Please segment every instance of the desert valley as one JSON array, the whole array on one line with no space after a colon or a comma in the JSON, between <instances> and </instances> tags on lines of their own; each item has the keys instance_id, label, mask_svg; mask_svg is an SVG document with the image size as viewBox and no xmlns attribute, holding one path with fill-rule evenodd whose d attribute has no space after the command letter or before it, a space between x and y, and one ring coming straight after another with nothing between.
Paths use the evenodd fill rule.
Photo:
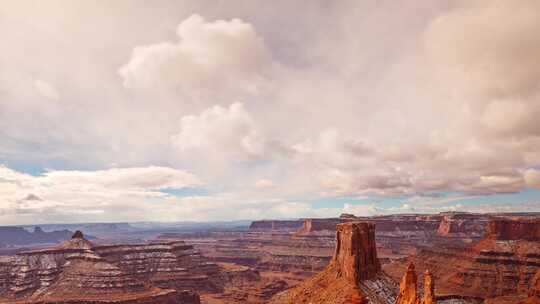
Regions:
<instances>
[{"instance_id":1,"label":"desert valley","mask_svg":"<svg viewBox=\"0 0 540 304\"><path fill-rule=\"evenodd\" d=\"M484 303L488 304L533 303L540 301L540 216L536 214L480 214L448 212L437 214L411 214L365 217L343 214L339 218L253 221L248 226L243 223L230 227L175 227L129 224L71 224L64 227L84 231L54 230L58 226L30 227L0 227L0 303L164 303L206 304L239 303L366 303L381 304Z\"/></svg>"}]
</instances>

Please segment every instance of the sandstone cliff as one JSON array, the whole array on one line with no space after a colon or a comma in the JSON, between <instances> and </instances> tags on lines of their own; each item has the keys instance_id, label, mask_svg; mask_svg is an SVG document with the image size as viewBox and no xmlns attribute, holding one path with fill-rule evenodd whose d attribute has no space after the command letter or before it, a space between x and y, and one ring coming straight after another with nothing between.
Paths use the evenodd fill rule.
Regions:
<instances>
[{"instance_id":1,"label":"sandstone cliff","mask_svg":"<svg viewBox=\"0 0 540 304\"><path fill-rule=\"evenodd\" d=\"M488 226L487 237L499 240L517 240L540 241L540 219L522 219L516 220L508 218L495 218L489 221Z\"/></svg>"},{"instance_id":2,"label":"sandstone cliff","mask_svg":"<svg viewBox=\"0 0 540 304\"><path fill-rule=\"evenodd\" d=\"M306 303L319 304L326 303L330 304L353 303L388 303L394 303L395 297L395 284L382 271L377 255L375 240L375 224L367 222L351 222L337 225L335 253L330 263L323 271L296 287L274 298L274 303Z\"/></svg>"},{"instance_id":3,"label":"sandstone cliff","mask_svg":"<svg viewBox=\"0 0 540 304\"><path fill-rule=\"evenodd\" d=\"M441 236L450 236L474 238L481 238L485 232L488 220L487 216L479 214L456 212L441 213L443 217L438 227L437 234Z\"/></svg>"},{"instance_id":4,"label":"sandstone cliff","mask_svg":"<svg viewBox=\"0 0 540 304\"><path fill-rule=\"evenodd\" d=\"M312 233L318 231L322 231L326 230L331 231L336 231L336 225L342 222L344 220L340 219L330 218L332 219L305 219L301 228L297 232L298 235L304 235Z\"/></svg>"},{"instance_id":5,"label":"sandstone cliff","mask_svg":"<svg viewBox=\"0 0 540 304\"><path fill-rule=\"evenodd\" d=\"M506 296L516 299L528 295L532 281L540 267L540 242L536 240L536 221L529 218L514 217L510 218L492 218L487 225L487 231L482 240L469 245L455 246L441 243L437 246L424 247L410 258L420 270L431 269L438 282L438 291L443 295L459 295L479 299L492 299ZM393 265L388 265L387 269L394 267ZM392 273L395 279L397 273Z\"/></svg>"}]
</instances>

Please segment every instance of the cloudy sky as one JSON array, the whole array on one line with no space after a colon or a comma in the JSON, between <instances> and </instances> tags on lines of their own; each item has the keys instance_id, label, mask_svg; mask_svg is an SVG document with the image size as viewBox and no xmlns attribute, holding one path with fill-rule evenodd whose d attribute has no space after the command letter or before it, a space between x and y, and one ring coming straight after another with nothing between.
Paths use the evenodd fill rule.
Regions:
<instances>
[{"instance_id":1,"label":"cloudy sky","mask_svg":"<svg viewBox=\"0 0 540 304\"><path fill-rule=\"evenodd\" d=\"M345 211L359 215L456 210L482 212L505 211L540 211L540 12L538 0L439 0L433 1L359 0L344 1L106 0L6 0L0 8L0 224L92 221L195 221L336 216Z\"/></svg>"}]
</instances>

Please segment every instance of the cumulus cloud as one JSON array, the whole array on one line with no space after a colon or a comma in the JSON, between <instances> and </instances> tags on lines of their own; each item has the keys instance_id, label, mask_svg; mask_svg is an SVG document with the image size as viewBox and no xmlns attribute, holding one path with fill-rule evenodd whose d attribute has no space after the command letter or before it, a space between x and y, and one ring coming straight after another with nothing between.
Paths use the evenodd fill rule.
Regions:
<instances>
[{"instance_id":1,"label":"cumulus cloud","mask_svg":"<svg viewBox=\"0 0 540 304\"><path fill-rule=\"evenodd\" d=\"M264 151L264 140L255 122L247 111L242 103L233 103L227 108L216 106L206 109L199 115L190 115L181 118L181 128L180 132L172 137L173 143L181 152L214 153L218 153L223 157L231 157L241 160L247 158L260 156Z\"/></svg>"},{"instance_id":2,"label":"cumulus cloud","mask_svg":"<svg viewBox=\"0 0 540 304\"><path fill-rule=\"evenodd\" d=\"M350 196L401 196L426 197L435 193L450 191L468 197L520 191L529 187L538 188L537 173L540 162L540 124L535 122L540 114L539 62L539 9L537 1L444 1L405 2L343 1L321 4L316 1L301 5L301 17L296 2L266 4L262 11L258 2L217 6L205 1L130 5L115 3L105 8L96 4L60 0L31 9L27 3L13 1L1 7L3 43L0 50L0 162L56 169L36 177L0 168L0 196L9 197L10 208L31 214L32 205L65 216L81 192L95 194L91 204L82 203L81 215L115 210L111 197L121 197L137 206L130 216L135 219L142 209L149 215L206 219L222 216L269 217L290 214L321 215L339 214L341 207L323 209L309 207L309 202L321 197ZM155 163L192 171L219 194L206 197L174 198L153 190L182 185L182 174L159 169L160 180L138 179L156 172L148 166ZM411 200L391 211L373 203L377 213L467 208L447 201L429 209L423 200ZM121 167L141 167L136 170L73 172L69 168L101 168L115 162ZM30 57L19 49L21 45L41 55ZM243 211L226 213L221 206L230 206ZM350 203L360 214L373 212ZM52 197L45 188L63 189ZM43 200L26 200L32 193ZM151 200L155 209L147 210Z\"/></svg>"},{"instance_id":3,"label":"cumulus cloud","mask_svg":"<svg viewBox=\"0 0 540 304\"><path fill-rule=\"evenodd\" d=\"M270 56L263 40L257 33L252 25L239 19L223 20L207 22L200 15L192 15L177 26L178 42L165 42L149 45L135 47L128 63L121 67L118 71L123 80L124 86L129 88L160 89L183 91L188 90L192 93L198 91L226 90L228 89L251 92L256 91L258 80L264 79L264 71L270 62Z\"/></svg>"},{"instance_id":4,"label":"cumulus cloud","mask_svg":"<svg viewBox=\"0 0 540 304\"><path fill-rule=\"evenodd\" d=\"M34 87L38 93L44 97L45 97L52 100L58 100L60 97L60 95L56 88L54 87L49 83L45 81L39 79L34 81Z\"/></svg>"},{"instance_id":5,"label":"cumulus cloud","mask_svg":"<svg viewBox=\"0 0 540 304\"><path fill-rule=\"evenodd\" d=\"M526 170L524 175L526 182L529 187L536 188L540 189L540 171L535 169L529 169L527 170Z\"/></svg>"},{"instance_id":6,"label":"cumulus cloud","mask_svg":"<svg viewBox=\"0 0 540 304\"><path fill-rule=\"evenodd\" d=\"M540 30L540 3L533 0L515 2L499 0L489 1L472 1L437 18L431 23L426 32L426 45L435 65L444 77L441 81L446 81L466 94L461 96L477 104L472 107L477 113L488 130L513 136L538 135L539 130L532 117L540 112L540 84L540 64L537 59L537 55L540 50L540 41L537 37Z\"/></svg>"},{"instance_id":7,"label":"cumulus cloud","mask_svg":"<svg viewBox=\"0 0 540 304\"><path fill-rule=\"evenodd\" d=\"M264 189L267 188L271 188L275 186L273 182L271 180L265 179L261 179L257 181L256 182L254 185L256 188Z\"/></svg>"}]
</instances>

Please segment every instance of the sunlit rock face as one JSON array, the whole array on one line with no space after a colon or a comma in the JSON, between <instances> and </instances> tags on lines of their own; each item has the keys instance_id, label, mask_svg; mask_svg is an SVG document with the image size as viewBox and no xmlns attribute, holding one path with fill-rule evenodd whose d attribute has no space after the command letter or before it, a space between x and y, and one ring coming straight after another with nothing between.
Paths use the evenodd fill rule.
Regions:
<instances>
[{"instance_id":1,"label":"sunlit rock face","mask_svg":"<svg viewBox=\"0 0 540 304\"><path fill-rule=\"evenodd\" d=\"M400 283L400 288L398 296L396 300L396 304L433 304L437 303L435 295L435 284L433 276L429 270L426 270L424 276L424 280L422 296L420 298L417 287L418 279L415 268L413 263L410 263Z\"/></svg>"},{"instance_id":2,"label":"sunlit rock face","mask_svg":"<svg viewBox=\"0 0 540 304\"><path fill-rule=\"evenodd\" d=\"M375 243L375 224L366 222L360 222L352 224L341 224L337 225L336 240L336 248L332 262L336 265L336 271L345 278L353 282L357 282L375 277L381 270L381 266L377 256L377 251Z\"/></svg>"},{"instance_id":3,"label":"sunlit rock face","mask_svg":"<svg viewBox=\"0 0 540 304\"><path fill-rule=\"evenodd\" d=\"M197 255L192 247L179 242L133 245L107 246L96 246L84 238L82 232L78 231L70 239L53 248L19 253L14 256L3 257L0 261L0 303L9 303L19 301L26 303L103 303L118 303L157 304L180 303L195 304L200 302L195 290L208 288L214 284L210 282L210 276L217 268L215 264L203 262Z\"/></svg>"},{"instance_id":4,"label":"sunlit rock face","mask_svg":"<svg viewBox=\"0 0 540 304\"><path fill-rule=\"evenodd\" d=\"M348 303L360 303L393 304L395 300L395 283L381 271L381 266L377 256L377 251L375 241L375 224L368 222L351 222L336 225L336 248L330 264L321 272L296 287L273 298L273 303L310 303L314 304L321 303L335 304Z\"/></svg>"}]
</instances>

